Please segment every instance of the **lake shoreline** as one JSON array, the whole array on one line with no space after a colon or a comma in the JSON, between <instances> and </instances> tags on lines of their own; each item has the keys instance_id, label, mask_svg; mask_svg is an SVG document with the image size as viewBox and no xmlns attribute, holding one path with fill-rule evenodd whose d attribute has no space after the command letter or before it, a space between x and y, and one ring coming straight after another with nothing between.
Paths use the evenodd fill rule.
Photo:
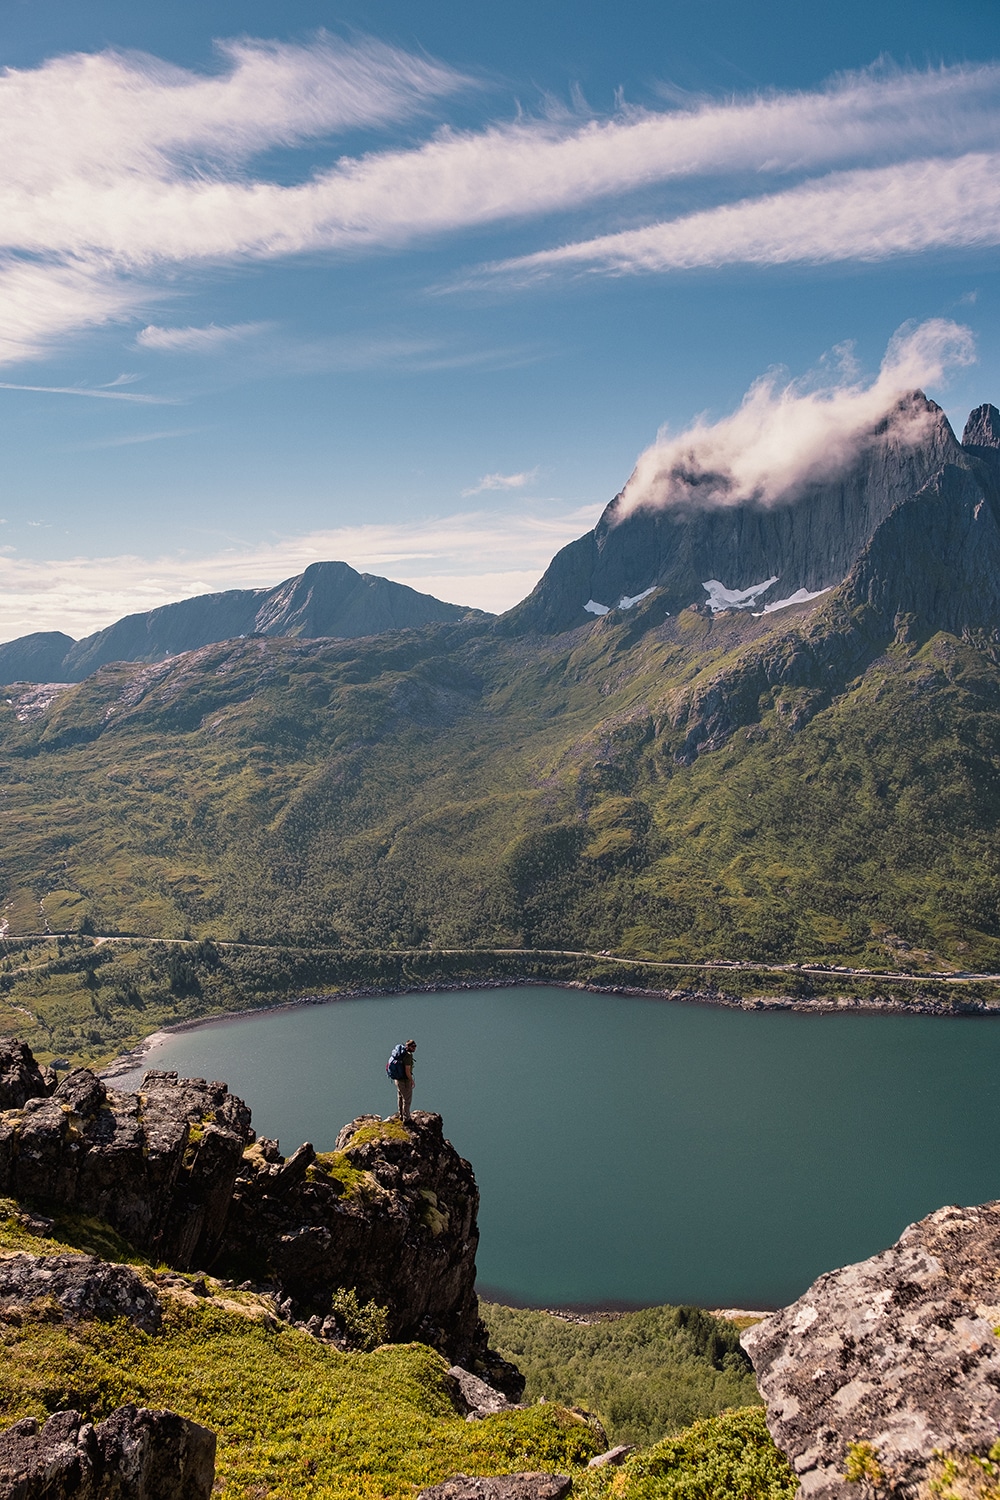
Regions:
<instances>
[{"instance_id":1,"label":"lake shoreline","mask_svg":"<svg viewBox=\"0 0 1000 1500\"><path fill-rule=\"evenodd\" d=\"M557 988L606 995L748 1011L786 1011L824 1015L853 1013L919 1015L959 1018L978 1016L1000 1016L1000 1006L983 1001L957 1000L951 1003L917 997L904 1003L889 997L873 998L850 996L804 998L791 996L740 997L716 990L658 989L630 986L606 986L584 981L550 979L524 976L387 986L365 986L325 994L303 995L289 1000L163 1025L98 1071L101 1078L109 1082L139 1067L154 1045L172 1035L307 1006L333 1004L343 1000L389 998L412 994L428 994L528 987Z\"/></svg>"}]
</instances>

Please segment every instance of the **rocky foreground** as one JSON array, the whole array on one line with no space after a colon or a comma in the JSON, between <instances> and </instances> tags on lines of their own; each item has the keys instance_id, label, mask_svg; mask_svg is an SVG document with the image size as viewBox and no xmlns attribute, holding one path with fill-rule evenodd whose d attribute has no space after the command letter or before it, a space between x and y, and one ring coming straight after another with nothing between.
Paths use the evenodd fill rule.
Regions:
<instances>
[{"instance_id":1,"label":"rocky foreground","mask_svg":"<svg viewBox=\"0 0 1000 1500\"><path fill-rule=\"evenodd\" d=\"M26 1045L3 1040L0 1049L0 1192L32 1204L96 1216L121 1233L136 1249L179 1270L199 1269L264 1285L286 1318L335 1341L344 1334L331 1300L339 1288L386 1309L389 1340L426 1342L462 1366L484 1373L516 1399L524 1387L515 1371L489 1352L475 1293L478 1191L473 1171L444 1137L440 1115L417 1111L407 1127L366 1115L343 1129L332 1152L318 1154L307 1142L286 1159L275 1142L255 1137L249 1108L220 1082L178 1078L176 1073L149 1071L136 1093L118 1092L84 1068L71 1071L61 1082L40 1070Z\"/></svg>"},{"instance_id":2,"label":"rocky foreground","mask_svg":"<svg viewBox=\"0 0 1000 1500\"><path fill-rule=\"evenodd\" d=\"M249 1109L222 1084L151 1071L136 1093L120 1093L83 1069L59 1081L20 1043L0 1040L0 1192L17 1200L19 1222L29 1236L46 1237L67 1211L102 1219L160 1269L110 1262L92 1254L8 1252L0 1258L0 1323L131 1324L139 1338L159 1337L171 1299L192 1305L202 1298L278 1329L285 1323L340 1349L363 1347L350 1308L375 1318L375 1341L429 1343L452 1364L442 1386L455 1413L473 1420L513 1410L524 1386L519 1373L489 1350L474 1291L478 1192L471 1168L444 1139L440 1116L420 1113L408 1126L364 1116L343 1129L333 1151L317 1153L308 1142L288 1157L251 1129ZM821 1276L800 1300L745 1332L742 1341L754 1364L772 1436L799 1476L803 1500L931 1499L956 1473L973 1476L968 1495L997 1500L1000 1474L991 1459L1000 1428L1000 1202L973 1208L944 1208L907 1230L896 1245L864 1262ZM95 1426L74 1408L16 1422L0 1435L0 1500L208 1500L213 1487L215 1435L194 1421L136 1404L123 1406ZM433 1500L554 1500L571 1486L565 1477L524 1473L489 1480L459 1474L433 1490ZM616 1461L628 1452L621 1448L593 1462Z\"/></svg>"},{"instance_id":3,"label":"rocky foreground","mask_svg":"<svg viewBox=\"0 0 1000 1500\"><path fill-rule=\"evenodd\" d=\"M800 1476L802 1500L848 1500L865 1480L879 1493L903 1497L925 1495L945 1456L987 1458L1000 1433L1000 1202L969 1208L946 1207L907 1229L893 1247L865 1261L821 1276L799 1300L742 1335L766 1403L770 1432Z\"/></svg>"}]
</instances>

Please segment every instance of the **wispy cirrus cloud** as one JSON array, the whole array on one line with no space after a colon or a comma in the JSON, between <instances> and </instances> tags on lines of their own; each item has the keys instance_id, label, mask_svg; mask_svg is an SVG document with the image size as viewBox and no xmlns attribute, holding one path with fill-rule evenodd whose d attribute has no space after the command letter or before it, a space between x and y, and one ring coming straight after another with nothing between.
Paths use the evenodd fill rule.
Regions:
<instances>
[{"instance_id":1,"label":"wispy cirrus cloud","mask_svg":"<svg viewBox=\"0 0 1000 1500\"><path fill-rule=\"evenodd\" d=\"M148 325L137 334L135 342L138 347L166 352L205 354L219 352L245 342L271 330L274 324L262 321L223 326L212 324L206 326L168 327Z\"/></svg>"},{"instance_id":2,"label":"wispy cirrus cloud","mask_svg":"<svg viewBox=\"0 0 1000 1500\"><path fill-rule=\"evenodd\" d=\"M143 611L184 598L231 588L270 587L319 560L345 560L359 570L389 577L445 600L491 611L504 611L529 593L556 550L594 525L603 506L570 507L549 500L534 514L471 510L452 516L423 518L409 522L353 525L273 539L253 546L234 546L196 559L181 553L153 558L132 555L75 557L58 561L22 558L10 549L0 549L0 641L36 631L58 629L79 639L126 614Z\"/></svg>"},{"instance_id":3,"label":"wispy cirrus cloud","mask_svg":"<svg viewBox=\"0 0 1000 1500\"><path fill-rule=\"evenodd\" d=\"M934 249L995 246L1000 242L1000 153L981 152L944 160L926 160L832 175L785 190L632 230L598 237L519 257L485 268L483 275L528 278L580 266L614 273L663 271L738 264L779 265L796 262L877 261Z\"/></svg>"},{"instance_id":4,"label":"wispy cirrus cloud","mask_svg":"<svg viewBox=\"0 0 1000 1500\"><path fill-rule=\"evenodd\" d=\"M0 382L0 389L118 401L136 404L151 405L167 405L178 404L173 398L97 387L71 386L54 386L9 382Z\"/></svg>"},{"instance_id":5,"label":"wispy cirrus cloud","mask_svg":"<svg viewBox=\"0 0 1000 1500\"><path fill-rule=\"evenodd\" d=\"M534 482L538 478L539 469L537 467L530 470L507 474L497 472L484 475L477 484L462 491L463 498L467 498L489 491L507 491L520 489Z\"/></svg>"},{"instance_id":6,"label":"wispy cirrus cloud","mask_svg":"<svg viewBox=\"0 0 1000 1500\"><path fill-rule=\"evenodd\" d=\"M603 119L574 110L455 131L441 120L442 100L479 85L447 65L372 41L345 43L324 35L305 46L247 40L220 44L221 67L213 74L181 69L147 56L110 52L54 58L39 68L0 72L0 128L5 144L0 176L0 362L36 355L68 332L136 316L177 287L182 270L321 252L355 254L589 209L610 214L609 233L530 252L489 270L514 279L586 265L598 271L669 270L741 260L764 264L885 256L998 242L997 131L1000 120L1000 65L870 71L838 78L822 88L654 109L623 109ZM342 132L421 120L433 111L433 127L421 143L338 157L333 142ZM621 213L650 215L628 195L671 192L696 186L704 209L621 231ZM139 335L140 347L191 351L223 348L234 328L170 328L151 323ZM297 179L251 167L263 151L308 145L312 157Z\"/></svg>"}]
</instances>

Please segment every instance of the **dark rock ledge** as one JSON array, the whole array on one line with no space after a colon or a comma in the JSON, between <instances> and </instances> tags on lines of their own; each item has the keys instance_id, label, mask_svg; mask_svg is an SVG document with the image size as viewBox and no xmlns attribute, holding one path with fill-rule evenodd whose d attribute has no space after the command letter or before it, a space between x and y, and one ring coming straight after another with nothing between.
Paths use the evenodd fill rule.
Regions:
<instances>
[{"instance_id":1,"label":"dark rock ledge","mask_svg":"<svg viewBox=\"0 0 1000 1500\"><path fill-rule=\"evenodd\" d=\"M126 1405L95 1426L73 1409L56 1413L41 1426L35 1418L25 1418L0 1433L0 1497L4 1500L208 1500L213 1488L216 1438L210 1430L168 1411L157 1411Z\"/></svg>"},{"instance_id":2,"label":"dark rock ledge","mask_svg":"<svg viewBox=\"0 0 1000 1500\"><path fill-rule=\"evenodd\" d=\"M176 1073L150 1070L135 1093L119 1092L86 1069L73 1070L54 1088L23 1043L0 1038L0 1191L32 1206L24 1221L44 1232L54 1226L44 1215L69 1211L98 1217L125 1236L135 1248L180 1272L195 1268L249 1283L272 1296L279 1315L343 1346L345 1334L336 1295L346 1290L384 1310L389 1341L424 1341L517 1401L525 1383L517 1370L490 1351L475 1292L479 1194L472 1168L444 1137L441 1116L417 1110L405 1130L376 1116L362 1116L342 1130L332 1151L318 1153L306 1142L286 1159L273 1141L256 1140L248 1107L221 1082L178 1078Z\"/></svg>"}]
</instances>

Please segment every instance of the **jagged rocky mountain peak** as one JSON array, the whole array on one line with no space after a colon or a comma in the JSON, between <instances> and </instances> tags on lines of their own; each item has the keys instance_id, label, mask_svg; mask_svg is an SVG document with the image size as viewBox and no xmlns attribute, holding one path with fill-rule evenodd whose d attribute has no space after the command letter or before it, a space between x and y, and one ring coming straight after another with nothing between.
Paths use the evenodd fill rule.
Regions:
<instances>
[{"instance_id":1,"label":"jagged rocky mountain peak","mask_svg":"<svg viewBox=\"0 0 1000 1500\"><path fill-rule=\"evenodd\" d=\"M1000 450L1000 412L995 405L986 403L973 410L969 417L963 433L962 444L964 448L974 449Z\"/></svg>"},{"instance_id":2,"label":"jagged rocky mountain peak","mask_svg":"<svg viewBox=\"0 0 1000 1500\"><path fill-rule=\"evenodd\" d=\"M846 436L835 429L790 456L778 451L740 464L714 452L708 442L687 452L667 444L661 461L656 448L644 455L623 490L609 503L594 530L559 552L531 596L503 618L506 631L559 633L615 611L630 610L649 598L651 615L661 619L694 604L713 614L734 609L764 614L819 598L849 577L891 516L934 482L946 507L952 486L957 504L966 474L990 506L1000 502L1000 489L982 459L1000 446L1000 414L993 406L978 407L966 429L966 447L959 443L943 409L916 389L900 396L886 413Z\"/></svg>"}]
</instances>

